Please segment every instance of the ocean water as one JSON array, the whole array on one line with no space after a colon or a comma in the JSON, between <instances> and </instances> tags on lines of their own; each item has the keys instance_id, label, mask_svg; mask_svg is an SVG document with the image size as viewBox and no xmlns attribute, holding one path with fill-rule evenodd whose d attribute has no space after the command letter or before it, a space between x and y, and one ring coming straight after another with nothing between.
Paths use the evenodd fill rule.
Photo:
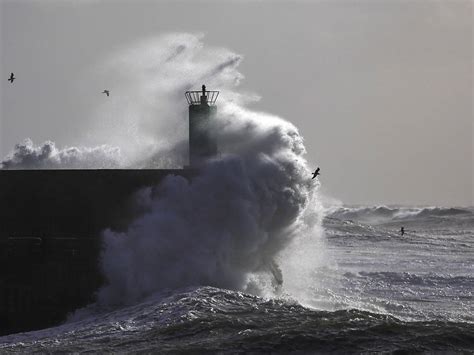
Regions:
<instances>
[{"instance_id":1,"label":"ocean water","mask_svg":"<svg viewBox=\"0 0 474 355\"><path fill-rule=\"evenodd\" d=\"M19 144L0 163L1 169L141 168L158 169L188 165L187 109L182 93L206 84L208 88L220 90L217 118L210 126L222 154L206 163L192 181L170 175L157 186L138 192L133 207L145 212L132 222L124 232L104 231L103 240L102 270L109 283L98 292L98 303L78 311L64 324L53 328L0 337L0 353L124 352L300 352L431 351L474 351L474 327L473 310L474 212L473 208L335 207L326 211L318 195L320 180L311 178L312 166L307 162L303 136L290 121L272 114L255 111L250 104L258 101L260 95L237 89L243 77L238 68L243 57L226 48L207 46L199 34L171 33L124 47L97 65L104 82L114 82L114 91L128 100L110 100L96 109L86 127L79 147L57 147L52 141L36 146L29 140ZM406 228L406 236L398 233L401 225Z\"/></svg>"},{"instance_id":2,"label":"ocean water","mask_svg":"<svg viewBox=\"0 0 474 355\"><path fill-rule=\"evenodd\" d=\"M474 351L474 208L338 207L328 212L324 220L324 251L326 263L316 265L308 280L306 296L302 298L292 296L283 291L273 297L261 297L237 291L206 286L196 286L159 292L136 304L117 308L91 307L61 326L27 333L15 334L0 338L0 352L26 353L39 352L227 352L284 352L293 351L321 353L332 352L354 353L367 352L441 352ZM399 232L401 226L405 226L406 234L402 237Z\"/></svg>"}]
</instances>

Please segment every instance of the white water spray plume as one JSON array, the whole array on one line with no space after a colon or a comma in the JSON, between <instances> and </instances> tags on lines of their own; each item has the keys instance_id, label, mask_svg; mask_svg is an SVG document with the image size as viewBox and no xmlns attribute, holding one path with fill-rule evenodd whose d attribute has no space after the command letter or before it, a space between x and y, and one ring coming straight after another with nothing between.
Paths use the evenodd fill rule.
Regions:
<instances>
[{"instance_id":1,"label":"white water spray plume","mask_svg":"<svg viewBox=\"0 0 474 355\"><path fill-rule=\"evenodd\" d=\"M96 69L113 83L109 89L113 95L96 111L91 143L120 148L120 160L114 151L103 150L116 158L103 161L120 161L123 167L161 168L184 166L187 162L187 110L183 95L185 91L199 88L204 82L209 89L220 90L217 116L212 128L217 136L220 156L208 162L198 176L189 181L181 177L169 176L156 187L143 190L136 194L136 203L146 207L146 213L138 218L122 233L106 230L103 237L104 247L101 263L107 283L99 292L98 301L102 304L132 303L161 290L190 286L209 285L269 295L276 289L296 297L301 290L307 288L308 276L318 259L318 244L321 234L322 208L316 197L319 182L311 179L311 173L306 160L303 139L295 126L281 118L249 109L247 104L258 99L256 95L238 92L237 88L243 76L237 69L242 57L224 48L210 48L204 45L200 35L172 34L147 41L113 55ZM45 161L42 150L27 144L27 158L22 158L24 149L17 149L16 158L2 162L5 168L23 162L28 167L50 167L50 163L38 164L33 160ZM70 159L49 159L62 164L71 164Z\"/></svg>"},{"instance_id":2,"label":"white water spray plume","mask_svg":"<svg viewBox=\"0 0 474 355\"><path fill-rule=\"evenodd\" d=\"M39 146L35 146L31 139L26 139L24 142L16 144L13 151L2 161L0 161L0 169L10 170L21 169L86 169L99 168L104 169L120 167L120 151L118 148L105 145L89 148L83 148L73 147L61 149L57 148L54 142L48 141Z\"/></svg>"}]
</instances>

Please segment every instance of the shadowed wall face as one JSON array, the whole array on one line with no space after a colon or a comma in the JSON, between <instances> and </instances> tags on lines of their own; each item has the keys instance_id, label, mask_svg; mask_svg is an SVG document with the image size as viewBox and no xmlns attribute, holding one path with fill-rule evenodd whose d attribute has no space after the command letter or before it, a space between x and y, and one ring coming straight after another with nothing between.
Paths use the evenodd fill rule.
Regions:
<instances>
[{"instance_id":1,"label":"shadowed wall face","mask_svg":"<svg viewBox=\"0 0 474 355\"><path fill-rule=\"evenodd\" d=\"M128 226L129 221L138 213L143 211L133 211L136 205L131 203L135 192L145 187L156 185L168 175L177 175L187 177L191 177L194 172L188 169L184 170L174 170L14 170L0 171L0 239L19 236L24 237L40 237L44 236L63 237L99 237L101 231L107 228L120 230Z\"/></svg>"},{"instance_id":2,"label":"shadowed wall face","mask_svg":"<svg viewBox=\"0 0 474 355\"><path fill-rule=\"evenodd\" d=\"M203 162L207 159L216 155L217 153L217 143L213 133L214 129L211 129L212 121L216 119L216 113L217 109L216 106L200 105L189 105L189 148L190 166L196 166Z\"/></svg>"},{"instance_id":3,"label":"shadowed wall face","mask_svg":"<svg viewBox=\"0 0 474 355\"><path fill-rule=\"evenodd\" d=\"M0 170L0 335L50 326L64 320L68 313L93 301L95 292L104 282L99 266L99 256L103 247L100 236L105 229L120 231L126 230L133 219L146 209L135 202L135 194L138 190L157 185L168 176L175 175L190 178L195 172L191 170L143 170Z\"/></svg>"}]
</instances>

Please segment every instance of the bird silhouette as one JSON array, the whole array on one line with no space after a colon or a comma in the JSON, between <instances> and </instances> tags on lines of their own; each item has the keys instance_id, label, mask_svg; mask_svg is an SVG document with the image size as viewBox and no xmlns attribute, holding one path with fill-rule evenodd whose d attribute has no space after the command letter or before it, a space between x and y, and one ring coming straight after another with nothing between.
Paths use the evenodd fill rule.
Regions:
<instances>
[{"instance_id":1,"label":"bird silhouette","mask_svg":"<svg viewBox=\"0 0 474 355\"><path fill-rule=\"evenodd\" d=\"M318 167L313 174L312 179L316 178L319 174L320 176L319 170L320 172L320 168Z\"/></svg>"},{"instance_id":2,"label":"bird silhouette","mask_svg":"<svg viewBox=\"0 0 474 355\"><path fill-rule=\"evenodd\" d=\"M109 91L110 90L105 90L101 93L103 93L107 95L108 98L110 93Z\"/></svg>"},{"instance_id":3,"label":"bird silhouette","mask_svg":"<svg viewBox=\"0 0 474 355\"><path fill-rule=\"evenodd\" d=\"M10 78L7 80L10 81L12 84L13 82L16 78L14 77L14 73L11 73Z\"/></svg>"}]
</instances>

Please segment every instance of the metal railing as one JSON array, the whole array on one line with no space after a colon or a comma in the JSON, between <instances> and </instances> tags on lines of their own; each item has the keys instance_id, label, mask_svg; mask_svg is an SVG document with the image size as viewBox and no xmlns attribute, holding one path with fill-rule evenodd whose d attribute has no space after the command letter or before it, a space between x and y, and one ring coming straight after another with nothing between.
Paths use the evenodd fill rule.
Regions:
<instances>
[{"instance_id":1,"label":"metal railing","mask_svg":"<svg viewBox=\"0 0 474 355\"><path fill-rule=\"evenodd\" d=\"M207 91L205 87L205 85L203 85L203 87L201 91L186 91L185 96L189 105L194 105L207 104L211 106L214 105L218 97L219 93L219 91Z\"/></svg>"}]
</instances>

